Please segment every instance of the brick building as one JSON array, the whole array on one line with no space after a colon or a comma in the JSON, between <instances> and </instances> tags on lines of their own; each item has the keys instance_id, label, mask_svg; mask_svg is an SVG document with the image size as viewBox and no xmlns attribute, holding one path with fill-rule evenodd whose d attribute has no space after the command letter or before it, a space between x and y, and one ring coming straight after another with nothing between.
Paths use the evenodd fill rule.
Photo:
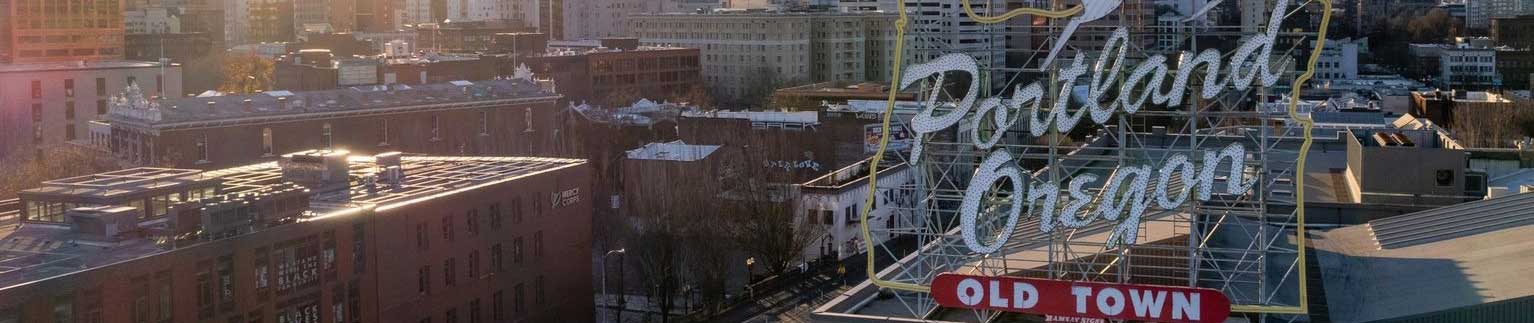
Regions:
<instances>
[{"instance_id":1,"label":"brick building","mask_svg":"<svg viewBox=\"0 0 1534 323\"><path fill-rule=\"evenodd\" d=\"M702 87L699 60L699 50L691 48L653 47L604 47L586 50L551 50L542 55L523 58L527 65L538 77L552 79L566 98L572 101L587 101L601 105L620 106L631 104L641 98L656 100L679 98L695 88Z\"/></svg>"},{"instance_id":2,"label":"brick building","mask_svg":"<svg viewBox=\"0 0 1534 323\"><path fill-rule=\"evenodd\" d=\"M589 169L582 160L514 157L402 157L397 152L363 157L342 151L311 151L284 156L284 160L211 171L157 168L139 168L51 181L22 193L21 224L0 227L0 239L27 242L0 244L0 253L28 259L30 266L0 273L0 322L542 322L591 322L593 310L591 277Z\"/></svg>"},{"instance_id":3,"label":"brick building","mask_svg":"<svg viewBox=\"0 0 1534 323\"><path fill-rule=\"evenodd\" d=\"M865 81L886 81L889 77L896 40L893 31L896 15L892 13L746 13L683 14L679 13L651 14L631 14L625 23L631 34L640 38L643 45L699 48L703 80L723 97L740 98L758 90L772 91L776 89L754 89L753 84L775 79L788 82Z\"/></svg>"},{"instance_id":4,"label":"brick building","mask_svg":"<svg viewBox=\"0 0 1534 323\"><path fill-rule=\"evenodd\" d=\"M177 167L208 169L242 164L300 150L333 147L361 152L400 151L415 153L485 155L555 155L554 135L555 101L560 97L527 80L491 80L478 82L458 81L411 86L402 85L368 86L305 92L276 91L247 95L184 98L158 101L141 100L131 93L117 102L107 120L110 124L110 148L120 160L143 165L173 165Z\"/></svg>"},{"instance_id":5,"label":"brick building","mask_svg":"<svg viewBox=\"0 0 1534 323\"><path fill-rule=\"evenodd\" d=\"M414 85L445 82L456 80L466 80L473 81L488 80L500 75L507 75L511 73L503 73L504 69L503 63L507 61L496 56L466 55L449 55L427 54L420 57L401 58L389 59L384 60L379 69L379 80L384 84L401 84Z\"/></svg>"},{"instance_id":6,"label":"brick building","mask_svg":"<svg viewBox=\"0 0 1534 323\"><path fill-rule=\"evenodd\" d=\"M824 108L824 104L844 104L851 100L883 100L889 97L889 88L888 84L869 82L837 82L833 81L809 84L778 89L773 92L774 103L779 107L794 110L815 110ZM912 101L917 98L914 92L901 91L896 93L896 101Z\"/></svg>"},{"instance_id":7,"label":"brick building","mask_svg":"<svg viewBox=\"0 0 1534 323\"><path fill-rule=\"evenodd\" d=\"M504 22L472 21L470 22L436 23L423 23L416 27L418 43L416 47L436 52L483 52L495 49L495 35L503 33L511 33L534 32L536 29L526 27L514 21Z\"/></svg>"},{"instance_id":8,"label":"brick building","mask_svg":"<svg viewBox=\"0 0 1534 323\"><path fill-rule=\"evenodd\" d=\"M123 59L124 25L122 0L102 1L0 1L0 15L7 18L0 21L0 63L20 63Z\"/></svg>"},{"instance_id":9,"label":"brick building","mask_svg":"<svg viewBox=\"0 0 1534 323\"><path fill-rule=\"evenodd\" d=\"M109 95L118 93L130 83L137 83L147 96L179 96L181 92L181 66L173 65L162 68L159 63L116 60L112 61L0 64L0 156L6 155L13 147L7 147L7 142L24 141L38 148L86 138L88 122L107 115Z\"/></svg>"},{"instance_id":10,"label":"brick building","mask_svg":"<svg viewBox=\"0 0 1534 323\"><path fill-rule=\"evenodd\" d=\"M306 49L280 56L274 62L273 74L274 89L293 91L309 91L334 89L339 86L339 64L330 50L324 49Z\"/></svg>"}]
</instances>

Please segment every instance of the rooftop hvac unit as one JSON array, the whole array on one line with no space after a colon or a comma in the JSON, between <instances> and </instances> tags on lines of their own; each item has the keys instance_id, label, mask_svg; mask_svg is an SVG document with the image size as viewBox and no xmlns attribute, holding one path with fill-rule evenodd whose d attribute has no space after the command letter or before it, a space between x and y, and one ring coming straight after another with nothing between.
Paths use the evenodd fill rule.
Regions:
<instances>
[{"instance_id":1,"label":"rooftop hvac unit","mask_svg":"<svg viewBox=\"0 0 1534 323\"><path fill-rule=\"evenodd\" d=\"M80 235L81 240L103 241L108 242L117 241L120 234L132 231L136 227L139 212L137 208L122 206L98 206L92 207L77 208L69 211L67 215L70 219L74 232Z\"/></svg>"}]
</instances>

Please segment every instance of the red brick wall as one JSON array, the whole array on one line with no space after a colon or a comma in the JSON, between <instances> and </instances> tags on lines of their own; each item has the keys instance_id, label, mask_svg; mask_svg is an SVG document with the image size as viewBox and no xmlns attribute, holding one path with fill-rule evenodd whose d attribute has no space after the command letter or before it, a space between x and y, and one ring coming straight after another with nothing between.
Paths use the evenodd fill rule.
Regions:
<instances>
[{"instance_id":1,"label":"red brick wall","mask_svg":"<svg viewBox=\"0 0 1534 323\"><path fill-rule=\"evenodd\" d=\"M481 321L493 323L493 293L503 291L506 322L592 322L593 307L591 269L591 223L590 168L584 164L420 203L281 226L231 239L221 240L24 285L0 291L0 315L18 314L24 322L54 321L53 305L72 302L76 319L82 321L97 308L101 322L133 322L133 305L140 295L148 305L151 321L158 321L160 282L170 282L171 322L276 321L276 314L295 305L314 303L319 307L320 322L333 322L333 303L347 304L350 286L357 286L360 311L345 309L346 322L414 322L428 316L441 323L448 309L456 309L459 322L469 322L469 301L479 298ZM319 283L285 292L278 292L280 251L289 246L319 251L327 247L327 232L335 236L335 269L319 269ZM234 300L226 303L216 295L212 310L204 314L198 302L198 275L205 270L217 295L217 263L226 255L233 266ZM365 268L358 274L353 259L353 241L359 223L363 229ZM579 202L557 208L551 204L552 193L578 188ZM431 265L431 294L417 293L418 267ZM256 288L256 268L263 258L268 266L268 289L264 298ZM456 286L446 286L442 267L446 258L456 258ZM490 227L488 207L498 201L502 208L503 221L499 229ZM503 245L503 271L494 271L490 251L493 244ZM427 223L429 248L417 247L416 224ZM442 233L442 220L453 215L455 240L447 242ZM524 285L525 311L516 312L514 288L519 283ZM479 251L478 277L468 276L469 252ZM524 241L523 262L514 262L512 242L519 237ZM466 215L472 208L479 211L477 233L470 234ZM536 299L536 279L544 276L547 300L540 304ZM511 206L521 199L522 220L515 223ZM544 250L536 256L533 239L541 230ZM267 257L257 257L264 249Z\"/></svg>"}]
</instances>

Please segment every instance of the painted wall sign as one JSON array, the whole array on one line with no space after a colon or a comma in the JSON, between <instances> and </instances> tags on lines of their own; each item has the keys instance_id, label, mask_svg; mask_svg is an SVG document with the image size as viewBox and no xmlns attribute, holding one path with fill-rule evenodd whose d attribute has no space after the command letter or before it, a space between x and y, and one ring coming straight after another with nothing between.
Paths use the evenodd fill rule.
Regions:
<instances>
[{"instance_id":1,"label":"painted wall sign","mask_svg":"<svg viewBox=\"0 0 1534 323\"><path fill-rule=\"evenodd\" d=\"M551 201L553 207L560 207L573 205L580 202L580 188L573 188L571 189L553 193Z\"/></svg>"},{"instance_id":2,"label":"painted wall sign","mask_svg":"<svg viewBox=\"0 0 1534 323\"><path fill-rule=\"evenodd\" d=\"M1230 314L1230 302L1224 294L1214 289L1147 285L1120 284L1011 277L976 276L952 274L941 274L932 283L932 296L939 305L947 307L1015 312L1045 315L1049 317L1075 317L1160 322L1223 322Z\"/></svg>"}]
</instances>

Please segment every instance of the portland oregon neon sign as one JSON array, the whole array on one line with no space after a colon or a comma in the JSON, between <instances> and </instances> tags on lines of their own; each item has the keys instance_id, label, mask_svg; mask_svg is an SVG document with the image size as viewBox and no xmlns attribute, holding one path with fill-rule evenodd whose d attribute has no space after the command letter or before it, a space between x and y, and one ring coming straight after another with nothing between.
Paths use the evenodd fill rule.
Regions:
<instances>
[{"instance_id":1,"label":"portland oregon neon sign","mask_svg":"<svg viewBox=\"0 0 1534 323\"><path fill-rule=\"evenodd\" d=\"M1270 60L1282 16L1273 15L1264 34L1247 39L1223 65L1218 50L1206 49L1197 54L1186 50L1179 56L1175 75L1170 74L1165 55L1153 55L1138 64L1121 83L1116 79L1122 74L1129 37L1126 27L1117 27L1104 45L1104 54L1089 68L1080 52L1057 73L1058 95L1049 112L1042 112L1045 88L1040 81L1015 87L1007 100L997 97L978 99L980 68L973 57L963 54L947 54L928 62L912 65L899 82L902 89L933 76L941 85L946 73L962 72L971 76L966 95L957 102L937 103L940 88L933 88L921 112L912 118L912 131L923 136L953 127L973 111L969 129L980 129L985 125L1008 130L1026 114L1028 133L1038 138L1052 129L1063 134L1075 128L1089 112L1091 122L1106 124L1117 111L1132 115L1148 102L1173 108L1181 106L1185 97L1215 98L1228 88L1243 91L1258 83L1263 87L1276 84L1288 63L1275 68ZM1077 216L1093 200L1082 187L1101 179L1092 173L1076 176L1064 185L1069 198L1062 198L1061 182L1035 181L1015 165L1013 157L1004 150L993 150L978 167L967 188L959 212L964 242L971 251L982 254L995 252L1006 242L1007 232L1014 230L1024 205L1039 205L1040 230L1047 233L1059 228L1082 228L1096 219L1120 222L1109 245L1136 242L1141 217L1151 206L1172 210L1187 202L1191 196L1200 201L1208 201L1213 194L1217 166L1228 161L1229 176L1224 194L1245 195L1253 188L1252 180L1243 176L1247 149L1237 142L1220 149L1203 151L1199 166L1189 154L1175 154L1160 165L1138 165L1121 167L1108 178L1103 188L1112 192L1128 186L1125 194L1107 194L1088 217ZM976 235L981 200L995 182L1007 178L1013 191L1003 233L987 244ZM1076 85L1076 81L1091 71L1086 101L1073 113L1068 110L1067 99ZM993 149L1005 132L997 131L988 136L974 135L971 143L980 150ZM1189 80L1197 69L1205 69L1201 91L1190 93ZM919 139L912 145L912 164L919 163L924 146ZM1168 188L1175 178L1195 185L1180 189ZM1288 2L1278 0L1273 12L1284 12ZM1103 98L1116 83L1118 97ZM938 107L953 107L941 116L934 115ZM1154 175L1154 196L1146 196ZM1063 200L1064 209L1055 214Z\"/></svg>"},{"instance_id":2,"label":"portland oregon neon sign","mask_svg":"<svg viewBox=\"0 0 1534 323\"><path fill-rule=\"evenodd\" d=\"M981 97L981 80L995 78L981 75L982 66L969 54L948 54L895 71L899 83L892 91L910 88L927 80L939 85L954 74L968 74L965 95L940 102L941 86L934 86L908 128L915 134L907 162L914 166L940 161L923 159L931 136L955 128L973 130L973 136L961 136L960 144L981 152L979 164L946 163L972 169L958 207L958 231L966 248L980 258L1010 256L1003 250L1024 218L1038 221L1035 230L1047 233L1086 228L1100 221L1114 222L1104 244L1108 249L1137 243L1143 218L1153 210L1179 210L1186 204L1211 201L1217 194L1240 200L1254 196L1261 177L1246 174L1250 154L1265 154L1265 150L1250 152L1242 140L1180 152L1171 151L1154 161L1122 161L1107 174L1079 173L1062 178L1038 176L1017 166L1024 158L1001 144L1007 131L1021 131L1036 138L1053 133L1066 134L1086 121L1106 126L1118 115L1134 115L1150 104L1174 111L1196 101L1217 99L1226 93L1274 87L1292 66L1292 59L1273 59L1281 22L1292 4L1276 0L1265 29L1248 36L1227 57L1217 50L1183 51L1171 57L1156 54L1132 61L1125 60L1131 46L1128 28L1117 26L1103 44L1101 54L1091 61L1082 52L1056 60L1078 25L1100 19L1120 7L1119 0L1089 0L1065 12L1022 8L994 17L977 15L961 0L971 20L990 25L1021 15L1032 14L1050 18L1071 18L1040 66L1053 69L1052 78L1016 86L995 97ZM1151 285L1083 286L1097 283L1063 281L1067 285L1085 288L1080 296L1052 281L940 273L928 276L916 274L904 281L883 280L869 267L871 280L879 287L929 293L941 305L949 307L1026 312L1051 315L1165 321L1215 321L1232 311L1305 314L1304 300L1296 307L1258 303L1236 304L1214 289ZM1149 313L1159 296L1183 297L1181 305L1165 307L1165 317L1121 316L1121 298ZM1303 169L1311 122L1297 117L1291 101L1289 114L1302 128L1303 141L1294 168ZM1097 312L1069 313L1061 306L1033 307L1026 300L1054 302L1075 298L1076 309L1097 308ZM1295 224L1303 228L1303 177L1295 177ZM1304 295L1304 236L1296 237L1300 280L1300 294ZM1306 66L1312 69L1324 43L1319 40ZM1295 94L1312 73L1300 73L1291 89ZM1318 37L1324 39L1328 14L1325 9ZM1078 107L1068 98L1086 88ZM1082 303L1101 294L1098 306ZM903 33L906 19L903 9L898 25ZM1053 159L1046 167L1060 167L1062 159ZM1003 198L998 200L988 194L999 190ZM1330 1L1322 0L1323 7L1330 9Z\"/></svg>"}]
</instances>

